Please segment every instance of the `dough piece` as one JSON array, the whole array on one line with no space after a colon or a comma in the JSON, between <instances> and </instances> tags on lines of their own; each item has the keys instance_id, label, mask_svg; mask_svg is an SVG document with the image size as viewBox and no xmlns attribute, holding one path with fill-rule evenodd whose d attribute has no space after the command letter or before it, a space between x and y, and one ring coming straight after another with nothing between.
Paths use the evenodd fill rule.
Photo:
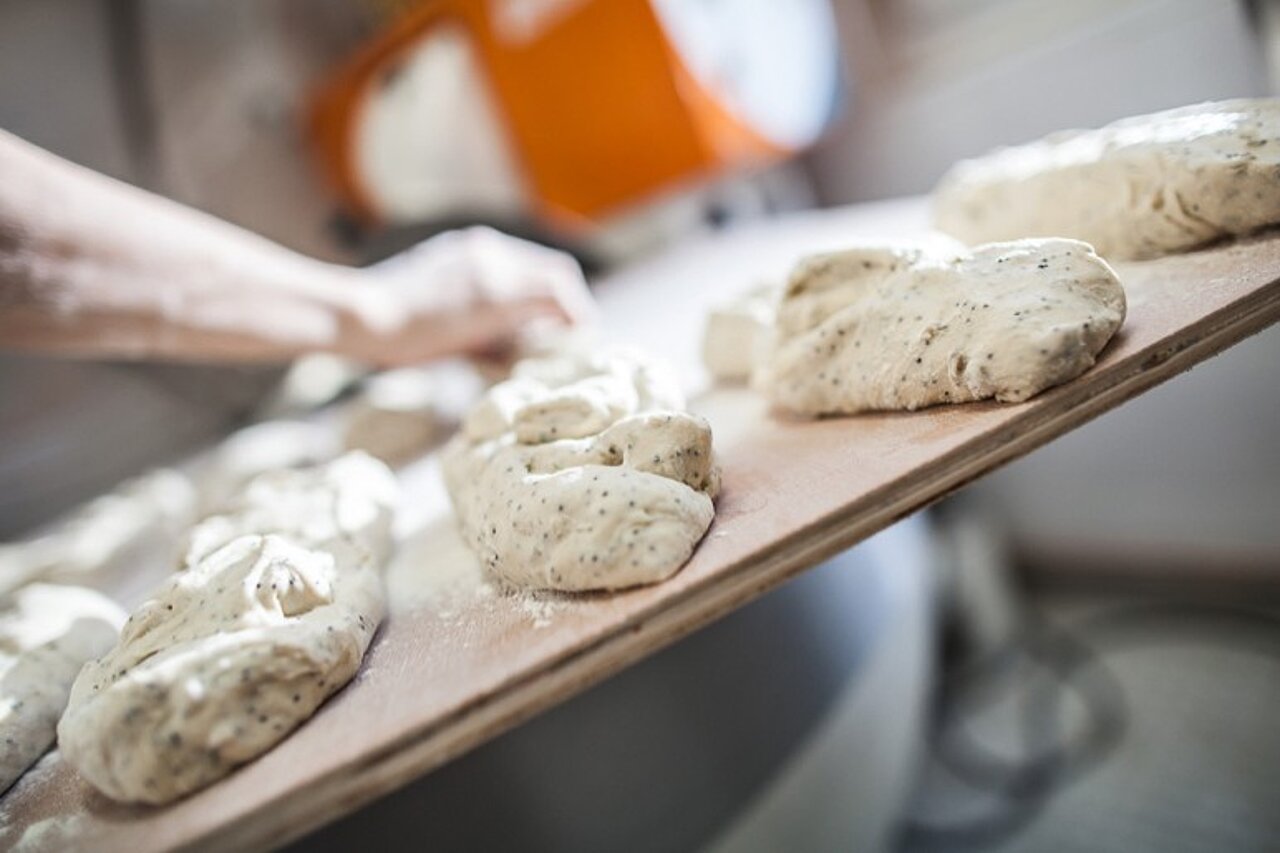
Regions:
<instances>
[{"instance_id":1,"label":"dough piece","mask_svg":"<svg viewBox=\"0 0 1280 853\"><path fill-rule=\"evenodd\" d=\"M268 471L253 479L239 495L227 502L223 512L206 518L192 528L187 537L184 564L189 567L237 537L249 533L281 533L306 546L322 546L334 540L348 540L380 561L388 557L391 546L391 510L397 499L398 485L384 464L360 451L352 451L321 467Z\"/></svg>"},{"instance_id":2,"label":"dough piece","mask_svg":"<svg viewBox=\"0 0 1280 853\"><path fill-rule=\"evenodd\" d=\"M1222 237L1244 234L1280 221L1280 191L1276 190L1280 161L1280 99L1241 99L1193 106L1126 119L1097 130L1062 132L1026 145L998 150L980 159L960 162L944 177L935 194L935 218L938 228L969 243L1032 237L1072 237L1091 243L1099 254L1111 260L1141 259L1189 249Z\"/></svg>"},{"instance_id":3,"label":"dough piece","mask_svg":"<svg viewBox=\"0 0 1280 853\"><path fill-rule=\"evenodd\" d=\"M467 419L463 432L445 449L444 474L464 537L493 574L511 583L530 588L572 591L617 589L665 580L685 563L711 523L719 480L712 456L710 428L702 418L682 412L683 401L676 386L659 369L634 354L615 352L582 358L560 357L520 362L512 379L493 388Z\"/></svg>"},{"instance_id":4,"label":"dough piece","mask_svg":"<svg viewBox=\"0 0 1280 853\"><path fill-rule=\"evenodd\" d=\"M123 802L166 803L205 786L273 747L354 676L385 611L378 550L367 546L391 525L393 477L384 465L355 453L318 469L264 475L253 482L227 518L239 533L178 572L130 617L114 650L85 667L72 688L70 703L57 729L63 757L106 796ZM283 501L270 509L284 533L257 533L267 510L262 501ZM289 515L318 508L332 514L317 523ZM313 503L310 492L324 496Z\"/></svg>"},{"instance_id":5,"label":"dough piece","mask_svg":"<svg viewBox=\"0 0 1280 853\"><path fill-rule=\"evenodd\" d=\"M792 275L779 310L776 347L762 380L771 401L794 412L812 415L920 407L990 398L1020 402L1083 373L1123 322L1126 306L1123 290L1113 271L1083 242L1056 239L1016 241L944 252L934 248L881 246L817 256L801 262Z\"/></svg>"},{"instance_id":6,"label":"dough piece","mask_svg":"<svg viewBox=\"0 0 1280 853\"><path fill-rule=\"evenodd\" d=\"M36 579L74 580L116 569L147 547L175 547L180 533L194 518L196 500L193 487L184 475L171 469L157 469L124 483L111 492L87 503L56 524L46 535L20 542L0 544L0 595Z\"/></svg>"},{"instance_id":7,"label":"dough piece","mask_svg":"<svg viewBox=\"0 0 1280 853\"><path fill-rule=\"evenodd\" d=\"M431 372L421 368L404 368L380 373L367 379L360 393L347 411L344 441L347 450L362 450L391 465L401 464L427 451L439 435L440 429L436 409L437 390Z\"/></svg>"},{"instance_id":8,"label":"dough piece","mask_svg":"<svg viewBox=\"0 0 1280 853\"><path fill-rule=\"evenodd\" d=\"M341 451L333 428L317 423L294 420L270 420L248 426L232 434L219 445L210 460L197 475L201 509L204 514L218 511L253 478L268 471L314 465L331 460Z\"/></svg>"},{"instance_id":9,"label":"dough piece","mask_svg":"<svg viewBox=\"0 0 1280 853\"><path fill-rule=\"evenodd\" d=\"M109 599L93 591L78 587L31 583L0 603L0 793L8 789L54 742L56 725L66 705L73 681L84 664L112 648L125 617L124 611Z\"/></svg>"},{"instance_id":10,"label":"dough piece","mask_svg":"<svg viewBox=\"0 0 1280 853\"><path fill-rule=\"evenodd\" d=\"M702 354L704 365L716 381L741 381L750 379L756 368L767 358L771 344L778 292L778 288L771 285L762 285L726 303L713 308L708 316L703 338Z\"/></svg>"},{"instance_id":11,"label":"dough piece","mask_svg":"<svg viewBox=\"0 0 1280 853\"><path fill-rule=\"evenodd\" d=\"M355 361L329 353L312 353L298 357L289 367L272 397L258 410L262 417L273 420L278 419L305 416L334 401L363 376L367 369Z\"/></svg>"},{"instance_id":12,"label":"dough piece","mask_svg":"<svg viewBox=\"0 0 1280 853\"><path fill-rule=\"evenodd\" d=\"M573 353L521 361L514 366L510 379L492 387L464 418L462 432L472 443L494 438L511 431L520 443L528 444L594 435L623 417L643 411L684 409L685 401L677 383L664 370L637 353L622 348L585 353Z\"/></svg>"}]
</instances>

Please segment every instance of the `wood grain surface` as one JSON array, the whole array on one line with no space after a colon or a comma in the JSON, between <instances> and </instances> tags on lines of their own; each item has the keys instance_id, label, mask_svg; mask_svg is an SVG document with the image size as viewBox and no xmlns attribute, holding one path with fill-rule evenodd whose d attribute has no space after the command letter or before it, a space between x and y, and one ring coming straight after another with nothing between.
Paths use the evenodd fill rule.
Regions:
<instances>
[{"instance_id":1,"label":"wood grain surface","mask_svg":"<svg viewBox=\"0 0 1280 853\"><path fill-rule=\"evenodd\" d=\"M705 390L694 359L705 306L764 278L781 276L799 254L872 238L909 236L925 226L923 203L905 201L796 217L703 240L600 283L606 325L616 337L650 347L685 367L696 409L712 422L724 483L715 524L687 567L667 583L614 595L561 596L508 594L488 584L456 533L432 457L402 471L408 497L399 530L405 540L386 577L393 608L357 679L279 747L203 792L166 808L123 807L99 797L51 753L0 801L3 844L129 851L266 848L299 836L407 782L695 629L903 517L1280 319L1280 237L1270 236L1172 258L1118 267L1131 303L1128 320L1097 366L1076 381L1020 405L974 404L913 412L803 422L771 413L759 398L741 387Z\"/></svg>"}]
</instances>

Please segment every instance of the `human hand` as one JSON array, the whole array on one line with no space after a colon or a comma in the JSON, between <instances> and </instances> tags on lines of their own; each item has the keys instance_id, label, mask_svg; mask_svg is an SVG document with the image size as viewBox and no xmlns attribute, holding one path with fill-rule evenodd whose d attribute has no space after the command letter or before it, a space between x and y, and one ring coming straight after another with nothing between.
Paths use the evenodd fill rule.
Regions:
<instances>
[{"instance_id":1,"label":"human hand","mask_svg":"<svg viewBox=\"0 0 1280 853\"><path fill-rule=\"evenodd\" d=\"M572 325L592 321L596 312L577 261L565 253L481 227L443 233L373 267L358 272L362 280L353 294L357 324L344 335L348 354L378 365L414 363L445 355L479 353L502 346L533 318L548 318Z\"/></svg>"}]
</instances>

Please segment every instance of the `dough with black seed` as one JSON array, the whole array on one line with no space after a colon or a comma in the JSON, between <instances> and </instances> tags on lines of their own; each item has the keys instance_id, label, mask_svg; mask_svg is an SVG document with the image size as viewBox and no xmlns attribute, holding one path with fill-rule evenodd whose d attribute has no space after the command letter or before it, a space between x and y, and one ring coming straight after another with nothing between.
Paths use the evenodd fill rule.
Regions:
<instances>
[{"instance_id":1,"label":"dough with black seed","mask_svg":"<svg viewBox=\"0 0 1280 853\"><path fill-rule=\"evenodd\" d=\"M712 452L710 427L701 417L683 412L684 402L674 382L650 361L634 353L614 352L585 356L566 356L526 361L517 366L513 379L492 388L445 451L444 473L464 537L494 576L521 587L573 591L618 589L663 580L677 571L688 559L712 521L719 480Z\"/></svg>"},{"instance_id":2,"label":"dough with black seed","mask_svg":"<svg viewBox=\"0 0 1280 853\"><path fill-rule=\"evenodd\" d=\"M355 452L319 468L268 473L257 478L205 534L196 536L187 563L127 620L118 644L99 660L86 665L74 685L57 733L63 758L104 795L123 802L165 803L208 785L277 744L354 676L386 609L380 576L396 494L394 478L382 463Z\"/></svg>"},{"instance_id":3,"label":"dough with black seed","mask_svg":"<svg viewBox=\"0 0 1280 853\"><path fill-rule=\"evenodd\" d=\"M9 788L54 742L57 722L67 704L72 685L83 664L110 650L127 615L115 602L92 590L79 587L37 583L19 589L0 602L0 793Z\"/></svg>"},{"instance_id":4,"label":"dough with black seed","mask_svg":"<svg viewBox=\"0 0 1280 853\"><path fill-rule=\"evenodd\" d=\"M1280 221L1280 99L1240 99L1205 103L1123 120L1099 129L1056 133L1031 144L997 150L981 158L960 162L947 173L935 192L934 207L936 227L970 244L1033 237L1066 237L1089 241L1100 255L1113 261L1149 258L1190 249L1223 237L1245 234Z\"/></svg>"},{"instance_id":5,"label":"dough with black seed","mask_svg":"<svg viewBox=\"0 0 1280 853\"><path fill-rule=\"evenodd\" d=\"M793 271L779 308L774 349L759 383L772 402L795 413L817 415L905 409L994 398L1006 402L1019 402L1086 372L1124 320L1126 305L1123 289L1113 270L1087 245L1078 241L1050 239L991 244L969 250L959 245L871 246L805 259Z\"/></svg>"}]
</instances>

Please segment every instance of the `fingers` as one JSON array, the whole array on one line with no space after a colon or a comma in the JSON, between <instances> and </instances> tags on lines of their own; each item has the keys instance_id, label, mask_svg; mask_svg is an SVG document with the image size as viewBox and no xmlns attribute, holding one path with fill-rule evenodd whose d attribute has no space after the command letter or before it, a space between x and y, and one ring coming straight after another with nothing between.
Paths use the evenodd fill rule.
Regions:
<instances>
[{"instance_id":1,"label":"fingers","mask_svg":"<svg viewBox=\"0 0 1280 853\"><path fill-rule=\"evenodd\" d=\"M586 281L578 264L570 257L564 254L563 259L568 262L568 268L559 272L553 280L551 294L557 303L565 319L571 324L582 325L592 324L598 320L598 309L588 290Z\"/></svg>"},{"instance_id":2,"label":"fingers","mask_svg":"<svg viewBox=\"0 0 1280 853\"><path fill-rule=\"evenodd\" d=\"M571 325L588 325L597 319L598 311L581 277L558 276L544 278L530 283L519 296L499 303L490 303L495 307L505 305L514 310L529 312L534 316L550 317Z\"/></svg>"},{"instance_id":3,"label":"fingers","mask_svg":"<svg viewBox=\"0 0 1280 853\"><path fill-rule=\"evenodd\" d=\"M435 316L422 317L393 334L376 336L357 357L380 366L393 366L418 363L449 355L463 355L487 351L493 352L509 346L520 330L535 320L548 317L564 319L565 315L560 301L551 295L527 297L521 300L475 306L465 314L447 317Z\"/></svg>"},{"instance_id":4,"label":"fingers","mask_svg":"<svg viewBox=\"0 0 1280 853\"><path fill-rule=\"evenodd\" d=\"M481 347L492 347L510 340L523 328L534 320L548 317L572 322L572 317L566 312L564 303L554 294L531 296L521 300L491 306L477 313L482 315L476 324L477 332L484 331L483 339L479 342Z\"/></svg>"},{"instance_id":5,"label":"fingers","mask_svg":"<svg viewBox=\"0 0 1280 853\"><path fill-rule=\"evenodd\" d=\"M567 253L505 235L488 228L472 228L439 235L368 272L398 309L390 320L375 316L365 321L370 331L368 347L382 363L403 363L451 354L471 352L510 341L531 319L548 318L571 325L593 323L598 316L579 263Z\"/></svg>"},{"instance_id":6,"label":"fingers","mask_svg":"<svg viewBox=\"0 0 1280 853\"><path fill-rule=\"evenodd\" d=\"M538 302L548 298L555 303L548 313L570 323L588 323L596 318L596 310L580 266L574 258L567 253L521 239L508 236L488 228L479 227L466 230L465 237L477 291L487 301L494 303L528 301Z\"/></svg>"}]
</instances>

